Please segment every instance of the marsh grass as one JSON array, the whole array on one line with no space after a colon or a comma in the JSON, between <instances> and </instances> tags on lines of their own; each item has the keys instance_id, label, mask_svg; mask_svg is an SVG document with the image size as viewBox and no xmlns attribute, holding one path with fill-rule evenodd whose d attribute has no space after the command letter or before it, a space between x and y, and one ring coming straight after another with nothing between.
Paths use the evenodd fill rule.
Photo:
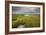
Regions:
<instances>
[{"instance_id":1,"label":"marsh grass","mask_svg":"<svg viewBox=\"0 0 46 35\"><path fill-rule=\"evenodd\" d=\"M27 15L25 14L15 14L17 15L12 15L12 28L16 28L20 25L24 25L24 28L36 27L40 27L40 15L39 14L26 14L28 15L29 16L25 16L23 15Z\"/></svg>"}]
</instances>

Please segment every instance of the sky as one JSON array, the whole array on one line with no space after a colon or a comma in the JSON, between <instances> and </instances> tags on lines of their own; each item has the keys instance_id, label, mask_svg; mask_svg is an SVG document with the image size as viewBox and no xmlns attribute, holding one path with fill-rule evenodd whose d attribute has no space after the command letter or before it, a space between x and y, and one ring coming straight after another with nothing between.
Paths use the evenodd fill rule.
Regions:
<instances>
[{"instance_id":1,"label":"sky","mask_svg":"<svg viewBox=\"0 0 46 35\"><path fill-rule=\"evenodd\" d=\"M19 7L13 6L12 9L13 14L40 14L40 8L38 7Z\"/></svg>"}]
</instances>

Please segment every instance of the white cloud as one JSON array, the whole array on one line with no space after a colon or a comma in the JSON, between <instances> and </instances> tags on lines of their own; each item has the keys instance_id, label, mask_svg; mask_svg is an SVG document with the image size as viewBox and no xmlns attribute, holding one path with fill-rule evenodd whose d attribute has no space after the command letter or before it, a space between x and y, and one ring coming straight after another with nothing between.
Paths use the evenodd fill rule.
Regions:
<instances>
[{"instance_id":1,"label":"white cloud","mask_svg":"<svg viewBox=\"0 0 46 35\"><path fill-rule=\"evenodd\" d=\"M15 10L14 9L13 14L18 13L22 13L26 12L29 13L27 12L32 13L39 13L39 8L33 7L28 8L30 7L22 7L17 10Z\"/></svg>"}]
</instances>

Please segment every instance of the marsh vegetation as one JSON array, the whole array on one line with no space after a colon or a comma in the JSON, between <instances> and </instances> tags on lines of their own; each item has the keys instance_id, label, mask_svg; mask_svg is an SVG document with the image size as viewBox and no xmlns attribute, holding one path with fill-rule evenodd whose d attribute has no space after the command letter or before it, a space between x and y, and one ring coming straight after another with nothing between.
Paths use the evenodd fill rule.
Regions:
<instances>
[{"instance_id":1,"label":"marsh vegetation","mask_svg":"<svg viewBox=\"0 0 46 35\"><path fill-rule=\"evenodd\" d=\"M17 15L12 15L12 28L18 28L19 25L23 25L22 28L24 25L24 28L28 28L35 27L40 27L40 15L38 14L15 14Z\"/></svg>"}]
</instances>

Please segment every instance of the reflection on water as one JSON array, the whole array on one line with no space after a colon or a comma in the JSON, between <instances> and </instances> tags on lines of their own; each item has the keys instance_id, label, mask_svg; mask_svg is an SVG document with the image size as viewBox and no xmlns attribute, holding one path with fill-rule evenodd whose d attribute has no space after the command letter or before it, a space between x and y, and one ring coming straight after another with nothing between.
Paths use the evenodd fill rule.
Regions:
<instances>
[{"instance_id":1,"label":"reflection on water","mask_svg":"<svg viewBox=\"0 0 46 35\"><path fill-rule=\"evenodd\" d=\"M16 28L24 28L24 25L20 25Z\"/></svg>"}]
</instances>

